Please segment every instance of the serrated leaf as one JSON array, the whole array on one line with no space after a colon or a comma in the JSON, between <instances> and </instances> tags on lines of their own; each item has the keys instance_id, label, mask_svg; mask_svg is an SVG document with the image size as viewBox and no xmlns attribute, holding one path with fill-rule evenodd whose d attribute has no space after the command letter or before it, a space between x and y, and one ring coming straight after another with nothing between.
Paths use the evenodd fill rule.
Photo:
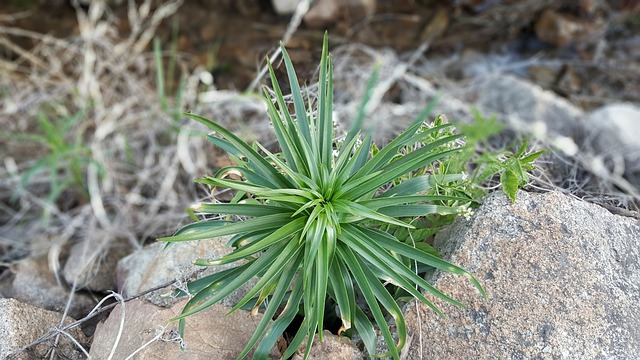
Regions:
<instances>
[{"instance_id":1,"label":"serrated leaf","mask_svg":"<svg viewBox=\"0 0 640 360\"><path fill-rule=\"evenodd\" d=\"M516 201L516 194L518 190L518 177L516 173L512 170L506 170L501 174L500 179L501 184L503 192L507 195L509 199L511 199L512 203Z\"/></svg>"},{"instance_id":2,"label":"serrated leaf","mask_svg":"<svg viewBox=\"0 0 640 360\"><path fill-rule=\"evenodd\" d=\"M531 163L541 156L543 154L547 151L545 150L541 150L525 156L520 158L520 161L523 163L527 163L527 164Z\"/></svg>"}]
</instances>

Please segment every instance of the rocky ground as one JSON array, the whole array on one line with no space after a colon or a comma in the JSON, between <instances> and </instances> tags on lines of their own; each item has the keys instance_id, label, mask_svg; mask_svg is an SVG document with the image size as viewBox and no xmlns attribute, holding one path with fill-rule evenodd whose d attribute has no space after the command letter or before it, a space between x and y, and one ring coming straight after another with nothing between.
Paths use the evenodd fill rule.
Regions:
<instances>
[{"instance_id":1,"label":"rocky ground","mask_svg":"<svg viewBox=\"0 0 640 360\"><path fill-rule=\"evenodd\" d=\"M217 1L139 2L133 7L113 1L108 8L58 1L42 2L16 1L4 6L0 19L0 124L9 136L0 137L3 159L0 188L1 211L0 358L128 358L234 358L257 322L241 311L232 317L221 316L233 300L190 318L185 340L188 352L181 352L175 325L166 321L180 311L181 302L166 295L202 273L190 264L195 257L218 257L226 251L224 239L198 244L181 244L166 251L152 240L170 233L187 220L184 207L209 195L190 181L229 161L204 143L199 128L176 117L175 112L189 110L218 119L245 138L273 142L263 105L253 93L265 56L271 56L279 40L285 39L301 79L312 87L323 29L329 29L335 70L337 119L349 121L375 61L382 62L382 77L374 95L375 115L369 118L383 143L431 99L440 96L436 112L468 122L475 107L484 115L496 115L510 130L501 144L519 134L528 134L534 147L552 149L539 163L532 183L513 205L500 193L491 194L470 220L459 219L437 237L436 245L449 260L473 272L488 290L488 301L468 289L464 280L434 273L431 282L470 306L464 309L445 308L450 320L443 321L413 302L406 307L410 339L402 358L638 358L640 271L637 243L639 236L640 147L635 134L640 134L640 7L636 1L379 1L317 2L307 11L293 14L286 1ZM48 147L17 134L37 133L40 115L65 118L85 107L88 98L92 105L63 141L79 141L93 165L80 164L86 183L67 187L53 203L47 200L55 184L50 178L66 178L80 152L62 152L49 172L40 169L34 181L23 180L38 159L51 153ZM319 359L363 359L362 345L327 336L312 357ZM160 95L157 60L152 50L152 37L160 37L165 98ZM286 343L272 350L274 358Z\"/></svg>"}]
</instances>

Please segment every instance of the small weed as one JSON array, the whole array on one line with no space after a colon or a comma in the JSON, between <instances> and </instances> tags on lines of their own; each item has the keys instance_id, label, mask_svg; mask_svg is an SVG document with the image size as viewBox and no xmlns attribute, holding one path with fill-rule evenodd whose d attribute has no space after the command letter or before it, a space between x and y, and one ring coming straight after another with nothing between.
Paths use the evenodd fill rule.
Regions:
<instances>
[{"instance_id":1,"label":"small weed","mask_svg":"<svg viewBox=\"0 0 640 360\"><path fill-rule=\"evenodd\" d=\"M85 129L82 129L84 119L91 106L79 110L73 114L64 114L68 111L60 106L55 107L42 108L37 115L38 132L31 134L11 134L14 139L32 144L37 148L44 149L44 155L30 165L21 175L20 190L14 195L18 198L23 190L32 184L45 181L48 185L46 202L53 205L66 190L70 190L82 203L90 200L85 176L87 167L91 164L95 164L101 174L102 168L92 157L91 149L87 142ZM49 213L46 208L43 215L46 223Z\"/></svg>"},{"instance_id":2,"label":"small weed","mask_svg":"<svg viewBox=\"0 0 640 360\"><path fill-rule=\"evenodd\" d=\"M175 123L179 123L184 103L184 94L186 83L186 79L182 75L177 85L175 85L177 54L177 23L174 23L174 28L167 67L165 75L165 65L163 61L163 52L161 48L161 44L160 39L156 37L153 42L154 56L156 68L156 83L159 103L163 112L172 118ZM173 95L173 99L169 98Z\"/></svg>"}]
</instances>

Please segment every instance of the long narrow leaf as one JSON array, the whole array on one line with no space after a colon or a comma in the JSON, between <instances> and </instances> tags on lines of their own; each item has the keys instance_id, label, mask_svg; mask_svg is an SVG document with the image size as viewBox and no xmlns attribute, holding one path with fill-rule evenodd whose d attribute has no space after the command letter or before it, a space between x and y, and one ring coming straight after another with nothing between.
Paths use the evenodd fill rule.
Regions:
<instances>
[{"instance_id":1,"label":"long narrow leaf","mask_svg":"<svg viewBox=\"0 0 640 360\"><path fill-rule=\"evenodd\" d=\"M422 204L418 205L408 205L390 206L377 210L380 214L391 217L411 217L424 216L428 214L439 214L444 215L457 213L457 207L453 207L440 205L426 204Z\"/></svg>"},{"instance_id":2,"label":"long narrow leaf","mask_svg":"<svg viewBox=\"0 0 640 360\"><path fill-rule=\"evenodd\" d=\"M347 269L340 257L335 257L330 268L329 281L332 289L333 297L337 304L340 311L340 317L342 322L342 326L339 332L348 330L352 327L355 308L355 293L350 276L344 276L348 274Z\"/></svg>"},{"instance_id":3,"label":"long narrow leaf","mask_svg":"<svg viewBox=\"0 0 640 360\"><path fill-rule=\"evenodd\" d=\"M203 203L199 203L191 206L192 210L197 213L216 214L231 214L241 216L249 216L256 217L275 214L278 213L292 213L290 209L284 208L280 206L249 204L245 204Z\"/></svg>"},{"instance_id":4,"label":"long narrow leaf","mask_svg":"<svg viewBox=\"0 0 640 360\"><path fill-rule=\"evenodd\" d=\"M383 197L374 198L372 199L359 201L359 204L374 210L391 206L416 203L440 201L456 201L465 202L471 200L467 198L454 196L436 195L414 195L412 196L405 196Z\"/></svg>"},{"instance_id":5,"label":"long narrow leaf","mask_svg":"<svg viewBox=\"0 0 640 360\"><path fill-rule=\"evenodd\" d=\"M332 152L332 145L333 123L331 120L332 114L330 105L332 102L331 90L328 90L332 82L331 75L327 76L331 63L328 53L328 33L324 32L323 47L320 66L318 90L318 118L317 122L320 137L318 146L320 151L320 160L327 168L331 168Z\"/></svg>"},{"instance_id":6,"label":"long narrow leaf","mask_svg":"<svg viewBox=\"0 0 640 360\"><path fill-rule=\"evenodd\" d=\"M298 312L302 297L302 281L296 281L284 309L265 334L263 338L258 345L254 354L254 358L263 358L267 357L272 348L283 333L293 321Z\"/></svg>"},{"instance_id":7,"label":"long narrow leaf","mask_svg":"<svg viewBox=\"0 0 640 360\"><path fill-rule=\"evenodd\" d=\"M354 326L363 342L368 353L370 358L374 358L376 354L377 342L378 338L375 330L370 320L360 307L356 307L356 311L355 315Z\"/></svg>"},{"instance_id":8,"label":"long narrow leaf","mask_svg":"<svg viewBox=\"0 0 640 360\"><path fill-rule=\"evenodd\" d=\"M310 133L310 125L308 121L305 105L302 96L296 73L291 60L283 44L281 46L283 60L286 68L290 86L294 103L294 107L298 124L298 129L305 142L310 146L312 141Z\"/></svg>"},{"instance_id":9,"label":"long narrow leaf","mask_svg":"<svg viewBox=\"0 0 640 360\"><path fill-rule=\"evenodd\" d=\"M269 100L269 93L267 89L263 88L264 95L267 106L268 113L277 138L278 142L288 164L293 170L298 171L298 165L300 161L297 151L288 131L284 127L281 117L272 101Z\"/></svg>"},{"instance_id":10,"label":"long narrow leaf","mask_svg":"<svg viewBox=\"0 0 640 360\"><path fill-rule=\"evenodd\" d=\"M262 146L263 145L257 144L261 149L269 158L272 161L287 175L297 184L299 188L308 187L317 192L321 190L314 181L303 174L296 172L286 164L279 159L267 149Z\"/></svg>"},{"instance_id":11,"label":"long narrow leaf","mask_svg":"<svg viewBox=\"0 0 640 360\"><path fill-rule=\"evenodd\" d=\"M187 302L181 314L169 320L170 321L180 320L205 309L215 304L232 293L259 273L279 255L284 247L284 244L278 244L271 248L255 260L243 271L239 273L237 277L233 278L226 286L220 288L214 283L197 294Z\"/></svg>"},{"instance_id":12,"label":"long narrow leaf","mask_svg":"<svg viewBox=\"0 0 640 360\"><path fill-rule=\"evenodd\" d=\"M290 241L285 247L282 252L266 270L251 290L245 294L241 300L230 310L230 313L242 307L267 285L270 282L274 281L288 266L293 261L297 258L301 248L295 241Z\"/></svg>"},{"instance_id":13,"label":"long narrow leaf","mask_svg":"<svg viewBox=\"0 0 640 360\"><path fill-rule=\"evenodd\" d=\"M368 268L364 267L362 269L367 281L373 286L371 288L375 297L393 318L396 326L396 331L398 338L398 343L394 344L393 338L389 339L387 333L383 331L383 335L389 348L388 352L380 355L380 357L384 357L391 356L395 359L399 359L399 353L405 345L406 339L406 325L403 313L399 306L385 287L380 283L372 272ZM384 325L378 321L379 327Z\"/></svg>"},{"instance_id":14,"label":"long narrow leaf","mask_svg":"<svg viewBox=\"0 0 640 360\"><path fill-rule=\"evenodd\" d=\"M427 156L423 153L427 153L431 150L425 147L417 150L402 158L389 164L380 172L379 176L376 176L365 182L356 186L354 182L344 186L344 196L351 199L356 199L365 194L372 192L395 179L420 167L424 166L458 151L458 148Z\"/></svg>"},{"instance_id":15,"label":"long narrow leaf","mask_svg":"<svg viewBox=\"0 0 640 360\"><path fill-rule=\"evenodd\" d=\"M376 296L377 290L376 285L381 285L377 278L370 282L370 278L365 273L367 269L366 265L358 258L353 253L350 249L342 244L337 249L340 255L344 259L346 264L357 283L368 306L385 340L389 346L391 354L395 360L399 360L398 348L395 345L393 338L379 304ZM395 318L399 314L393 314Z\"/></svg>"},{"instance_id":16,"label":"long narrow leaf","mask_svg":"<svg viewBox=\"0 0 640 360\"><path fill-rule=\"evenodd\" d=\"M217 229L223 226L233 223L233 221L219 220L204 220L200 221L186 225L179 229L174 235L174 236L196 232L205 231L213 229Z\"/></svg>"},{"instance_id":17,"label":"long narrow leaf","mask_svg":"<svg viewBox=\"0 0 640 360\"><path fill-rule=\"evenodd\" d=\"M269 228L278 228L290 222L291 220L289 215L285 213L283 214L275 214L254 218L239 222L236 222L222 226L216 226L206 230L191 231L179 231L179 234L169 237L158 238L157 241L168 242L173 242L199 240L204 240L227 235L232 235L243 232L266 229Z\"/></svg>"},{"instance_id":18,"label":"long narrow leaf","mask_svg":"<svg viewBox=\"0 0 640 360\"><path fill-rule=\"evenodd\" d=\"M216 260L210 261L210 264L222 264L231 263L247 257L254 254L279 242L289 239L297 233L300 232L300 227L304 224L305 220L304 218L297 218L281 226L264 238L253 242L244 247L237 249L230 253Z\"/></svg>"},{"instance_id":19,"label":"long narrow leaf","mask_svg":"<svg viewBox=\"0 0 640 360\"><path fill-rule=\"evenodd\" d=\"M378 221L395 225L408 228L413 228L413 226L391 217L382 214L364 206L352 201L342 200L334 200L332 203L336 210L345 213L350 213L355 216L361 217L365 219L377 220Z\"/></svg>"},{"instance_id":20,"label":"long narrow leaf","mask_svg":"<svg viewBox=\"0 0 640 360\"><path fill-rule=\"evenodd\" d=\"M257 342L263 337L268 326L280 305L296 273L295 269L297 269L298 263L292 262L288 268L283 272L283 276L281 276L276 288L266 309L252 336L237 358L241 359L247 356L249 352L253 349ZM261 357L254 356L254 358L260 359Z\"/></svg>"},{"instance_id":21,"label":"long narrow leaf","mask_svg":"<svg viewBox=\"0 0 640 360\"><path fill-rule=\"evenodd\" d=\"M379 170L383 166L387 164L398 153L400 148L405 144L407 139L413 136L427 118L436 104L432 101L423 110L407 129L378 152L375 156L371 158L369 162L354 175L357 178Z\"/></svg>"},{"instance_id":22,"label":"long narrow leaf","mask_svg":"<svg viewBox=\"0 0 640 360\"><path fill-rule=\"evenodd\" d=\"M350 247L354 249L360 256L382 271L394 284L401 287L418 299L429 306L439 315L444 317L444 314L427 299L414 287L417 285L438 297L457 306L463 306L461 303L447 296L439 291L392 256L384 249L373 242L369 241L369 244L365 244L363 240L364 236L351 227L345 227L345 232L350 240Z\"/></svg>"},{"instance_id":23,"label":"long narrow leaf","mask_svg":"<svg viewBox=\"0 0 640 360\"><path fill-rule=\"evenodd\" d=\"M215 132L220 134L231 144L235 147L256 166L256 170L268 177L274 185L281 187L286 187L291 185L291 184L254 150L242 140L238 137L220 125L213 121L195 114L185 113L184 115L189 117L205 125Z\"/></svg>"},{"instance_id":24,"label":"long narrow leaf","mask_svg":"<svg viewBox=\"0 0 640 360\"><path fill-rule=\"evenodd\" d=\"M294 354L300 347L305 339L308 332L308 319L304 319L301 324L299 328L294 337L289 344L288 348L282 355L282 359L287 359L291 358Z\"/></svg>"},{"instance_id":25,"label":"long narrow leaf","mask_svg":"<svg viewBox=\"0 0 640 360\"><path fill-rule=\"evenodd\" d=\"M359 226L358 229L371 238L381 246L389 250L435 268L455 274L467 276L480 293L486 300L486 293L478 281L467 271L440 258L428 253L419 250L401 242L382 231Z\"/></svg>"},{"instance_id":26,"label":"long narrow leaf","mask_svg":"<svg viewBox=\"0 0 640 360\"><path fill-rule=\"evenodd\" d=\"M307 159L309 159L309 154L306 153L306 149L303 145L304 141L299 135L296 124L293 120L286 104L273 68L270 62L267 62L272 85L275 94L275 98L278 105L284 118L285 124L282 131L285 136L287 144L291 149L293 155L298 154L293 158L295 159L298 171L307 175L311 175Z\"/></svg>"},{"instance_id":27,"label":"long narrow leaf","mask_svg":"<svg viewBox=\"0 0 640 360\"><path fill-rule=\"evenodd\" d=\"M400 184L391 188L378 196L377 198L393 196L393 195L398 196L413 195L421 192L425 192L435 187L439 184L445 184L456 181L460 181L464 179L464 174L446 174L444 175L426 175L415 177L403 182Z\"/></svg>"}]
</instances>

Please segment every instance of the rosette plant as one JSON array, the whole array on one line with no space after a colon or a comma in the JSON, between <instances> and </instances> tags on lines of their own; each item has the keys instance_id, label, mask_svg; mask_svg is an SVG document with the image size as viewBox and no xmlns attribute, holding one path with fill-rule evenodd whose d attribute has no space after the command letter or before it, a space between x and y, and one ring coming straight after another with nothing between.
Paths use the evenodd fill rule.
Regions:
<instances>
[{"instance_id":1,"label":"rosette plant","mask_svg":"<svg viewBox=\"0 0 640 360\"><path fill-rule=\"evenodd\" d=\"M369 354L376 354L376 323L389 348L388 355L397 360L406 338L406 326L400 307L385 285L396 285L429 306L438 314L443 315L423 292L457 305L463 305L433 287L407 265L407 261L466 276L484 296L483 288L471 274L431 253L408 244L384 229L403 227L409 230L414 227L406 220L432 213L456 213L456 207L440 204L469 200L445 196L425 195L437 179L432 175L422 175L399 181L402 177L446 157L459 149L451 144L462 135L453 135L428 143L423 142L431 134L451 125L423 126L428 113L426 109L407 130L381 149L373 146L371 136L362 134L360 127L366 114L366 104L377 77L377 70L373 75L351 130L339 142L334 134L332 67L325 36L320 66L317 101L306 103L289 56L283 46L282 51L290 86L294 110L290 112L271 65L269 69L274 97L265 87L264 92L269 115L279 144L279 152L273 153L259 143L249 145L214 121L191 114L186 115L212 129L209 140L227 152L236 164L219 170L214 176L207 176L197 181L215 188L232 189L237 193L231 203L199 203L191 208L195 214L226 215L222 217L205 217L200 221L185 226L170 237L159 239L168 242L205 240L233 234L229 244L234 250L219 259L199 259L194 263L204 266L237 263L234 267L197 280L188 285L188 292L193 295L178 318L184 331L184 319L222 300L254 277L258 281L231 311L248 306L264 312L255 332L238 358L244 358L255 348L254 358L263 359L299 313L303 319L282 358L289 358L308 339L305 354L307 358L315 333L322 340L325 314L328 297L336 304L342 332L353 328L361 337ZM387 314L393 318L398 337L395 343L386 318ZM230 173L238 175L235 180L228 177Z\"/></svg>"}]
</instances>

